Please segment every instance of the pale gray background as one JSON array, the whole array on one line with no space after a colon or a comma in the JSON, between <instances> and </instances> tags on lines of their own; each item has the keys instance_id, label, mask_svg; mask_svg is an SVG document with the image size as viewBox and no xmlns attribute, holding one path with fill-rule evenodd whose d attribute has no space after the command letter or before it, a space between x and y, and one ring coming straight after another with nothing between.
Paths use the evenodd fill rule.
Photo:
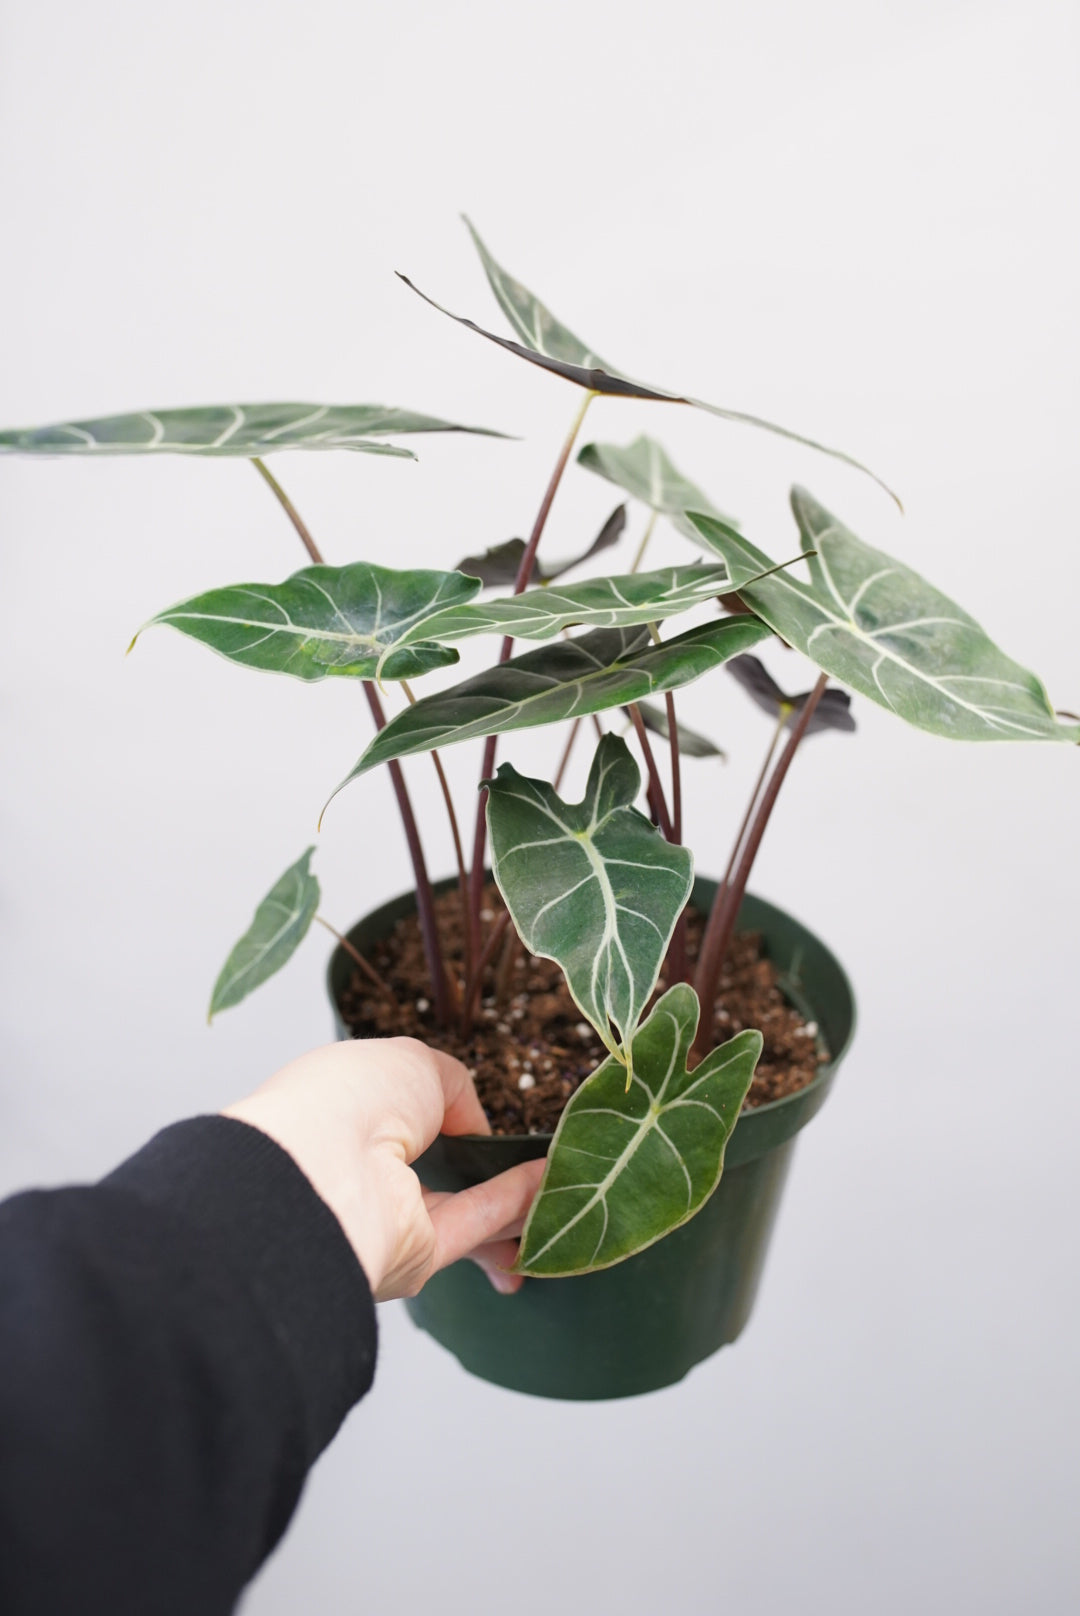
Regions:
<instances>
[{"instance_id":1,"label":"pale gray background","mask_svg":"<svg viewBox=\"0 0 1080 1616\"><path fill-rule=\"evenodd\" d=\"M3 6L0 210L4 225L0 419L12 425L142 406L281 397L394 402L506 428L525 441L420 440L421 465L341 455L275 461L330 557L440 564L527 527L573 407L571 391L443 321L393 279L399 266L457 310L499 321L455 212L468 208L500 256L615 365L780 420L860 453L904 492L904 520L866 480L809 454L690 413L609 402L594 407L588 435L622 442L646 429L776 553L793 547L786 483L799 477L864 535L926 570L1044 677L1060 705L1080 708L1077 644L1077 8L1063 3L643 3L245 4ZM472 1380L387 1307L377 1387L317 1469L291 1533L246 1600L247 1613L684 1612L1063 1612L1076 1609L1077 1279L1077 754L1064 747L949 747L858 701L859 739L822 738L801 755L764 847L754 885L820 929L853 971L861 1033L831 1104L802 1142L757 1315L743 1340L669 1392L623 1404L581 1407L520 1399ZM313 837L316 812L369 733L358 692L248 674L161 630L122 660L131 630L173 599L213 584L284 575L304 560L286 522L243 462L3 462L3 1072L0 1188L97 1175L170 1118L222 1105L329 1032L318 936L279 981L207 1032L202 1018L210 982L260 894ZM410 882L386 779L370 778L335 802L318 849L328 911L341 925ZM687 693L682 709L731 748L728 768L693 767L692 840L714 870L766 738L766 722L721 678ZM578 471L555 506L549 554L586 537L613 502L602 484ZM542 766L551 744L533 734L503 753ZM428 829L432 866L449 866L439 812ZM408 778L432 811L431 770L417 761ZM808 670L774 649L773 669L797 684ZM474 757L451 758L464 800Z\"/></svg>"}]
</instances>

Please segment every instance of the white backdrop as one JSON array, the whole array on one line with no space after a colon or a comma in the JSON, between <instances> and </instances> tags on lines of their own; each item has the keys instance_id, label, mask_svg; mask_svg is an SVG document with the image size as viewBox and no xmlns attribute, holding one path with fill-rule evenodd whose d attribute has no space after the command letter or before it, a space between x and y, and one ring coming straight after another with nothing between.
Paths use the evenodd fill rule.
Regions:
<instances>
[{"instance_id":1,"label":"white backdrop","mask_svg":"<svg viewBox=\"0 0 1080 1616\"><path fill-rule=\"evenodd\" d=\"M523 441L417 440L420 465L344 455L279 457L275 465L329 556L440 565L527 527L575 403L570 390L440 319L392 277L401 267L452 308L499 323L456 211L467 208L493 247L573 328L628 372L784 421L863 456L904 493L903 519L867 480L808 453L687 412L601 401L586 436L622 442L652 430L692 476L776 553L793 548L786 485L799 478L864 536L921 567L1044 678L1061 706L1080 707L1074 462L1077 427L1077 9L1067 3L697 3L412 4L62 4L2 7L0 212L5 226L0 421L14 425L144 406L276 397L396 403L507 429ZM652 1612L1066 1613L1080 1596L1075 1530L1078 1066L1075 1027L1078 755L1067 747L949 747L858 701L856 740L824 736L801 753L764 845L754 885L820 930L853 972L861 1031L831 1103L802 1141L761 1300L746 1336L675 1389L630 1403L583 1407L524 1400L473 1381L389 1307L376 1386L317 1470L287 1540L247 1597L248 1616L320 1613ZM161 630L122 659L132 629L174 599L214 584L283 576L304 561L291 529L242 462L21 462L1 464L5 629L0 641L4 872L0 1189L97 1175L169 1119L222 1105L330 1031L317 937L277 982L206 1031L207 989L260 894L310 840L319 807L369 733L356 690L255 676ZM318 847L327 911L341 925L410 882L387 781L373 777L337 799ZM766 740L766 720L715 679L680 704L732 752L727 768L698 765L689 837L714 868ZM554 507L549 554L589 536L615 500L578 470ZM542 766L551 745L534 732L502 754ZM450 862L440 815L428 812L431 866ZM774 650L772 668L796 686L809 670ZM431 772L418 761L408 776L431 811ZM476 762L452 756L462 801Z\"/></svg>"}]
</instances>

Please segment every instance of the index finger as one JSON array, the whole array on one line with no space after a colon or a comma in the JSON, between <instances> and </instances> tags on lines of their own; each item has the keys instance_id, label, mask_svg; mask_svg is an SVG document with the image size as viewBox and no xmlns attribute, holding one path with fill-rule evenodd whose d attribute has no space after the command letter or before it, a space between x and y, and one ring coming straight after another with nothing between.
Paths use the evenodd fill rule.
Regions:
<instances>
[{"instance_id":1,"label":"index finger","mask_svg":"<svg viewBox=\"0 0 1080 1616\"><path fill-rule=\"evenodd\" d=\"M468 1134L491 1134L491 1128L478 1096L469 1070L457 1059L439 1050L432 1050L444 1096L444 1114L440 1132L453 1136Z\"/></svg>"}]
</instances>

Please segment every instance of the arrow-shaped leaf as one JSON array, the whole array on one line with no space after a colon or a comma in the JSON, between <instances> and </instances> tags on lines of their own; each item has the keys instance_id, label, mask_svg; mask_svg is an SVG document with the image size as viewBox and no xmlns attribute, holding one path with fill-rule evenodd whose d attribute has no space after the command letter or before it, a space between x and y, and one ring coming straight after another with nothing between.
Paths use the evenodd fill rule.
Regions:
<instances>
[{"instance_id":1,"label":"arrow-shaped leaf","mask_svg":"<svg viewBox=\"0 0 1080 1616\"><path fill-rule=\"evenodd\" d=\"M689 682L769 636L770 630L755 617L747 616L699 626L658 645L650 644L647 628L597 630L576 639L557 641L495 666L440 693L422 699L396 716L371 742L364 754L334 794L356 776L392 759L506 731L551 723L623 705Z\"/></svg>"},{"instance_id":2,"label":"arrow-shaped leaf","mask_svg":"<svg viewBox=\"0 0 1080 1616\"><path fill-rule=\"evenodd\" d=\"M283 966L293 954L309 929L320 902L319 884L309 867L314 848L309 848L296 863L287 870L260 903L250 926L232 950L214 986L209 1013L209 1019L222 1010L236 1005Z\"/></svg>"},{"instance_id":3,"label":"arrow-shaped leaf","mask_svg":"<svg viewBox=\"0 0 1080 1616\"><path fill-rule=\"evenodd\" d=\"M661 998L633 1040L633 1086L624 1094L624 1068L611 1057L581 1085L565 1107L548 1154L545 1172L522 1235L516 1270L529 1276L550 1277L584 1273L611 1266L642 1250L693 1217L720 1182L726 1145L735 1126L763 1045L760 1032L748 1030L713 1051L691 1072L685 1062L698 1025L699 1005L691 987L678 983Z\"/></svg>"},{"instance_id":4,"label":"arrow-shaped leaf","mask_svg":"<svg viewBox=\"0 0 1080 1616\"><path fill-rule=\"evenodd\" d=\"M317 405L309 402L229 405L148 411L0 432L0 453L75 455L166 453L249 457L261 457L284 449L343 449L415 459L411 450L380 441L386 435L437 432L462 432L502 438L504 434L484 429L462 426L416 412L378 405Z\"/></svg>"},{"instance_id":5,"label":"arrow-shaped leaf","mask_svg":"<svg viewBox=\"0 0 1080 1616\"><path fill-rule=\"evenodd\" d=\"M677 720L676 726L680 755L687 757L717 757L726 758L726 753L709 739ZM639 702L637 706L646 729L658 734L665 739L670 739L670 729L666 707L655 706L646 702ZM745 657L732 659L733 662L749 660Z\"/></svg>"},{"instance_id":6,"label":"arrow-shaped leaf","mask_svg":"<svg viewBox=\"0 0 1080 1616\"><path fill-rule=\"evenodd\" d=\"M481 588L479 581L455 572L391 570L362 561L341 567L317 565L303 569L280 584L245 584L213 590L179 603L154 617L150 624L167 624L206 644L232 661L313 681L332 675L370 679L376 675L403 680L458 661L458 652L417 635L417 643L402 647L402 637L441 608L470 600Z\"/></svg>"},{"instance_id":7,"label":"arrow-shaped leaf","mask_svg":"<svg viewBox=\"0 0 1080 1616\"><path fill-rule=\"evenodd\" d=\"M398 274L406 285L443 314L498 345L536 365L596 393L691 405L727 420L756 427L822 452L867 474L896 500L895 494L873 472L852 457L764 419L637 382L605 364L547 309L545 305L496 262L470 223L466 221L483 261L490 285L520 341L500 337L464 317L456 315L419 290L408 277Z\"/></svg>"},{"instance_id":8,"label":"arrow-shaped leaf","mask_svg":"<svg viewBox=\"0 0 1080 1616\"><path fill-rule=\"evenodd\" d=\"M478 555L468 556L457 564L457 570L480 579L484 587L514 585L527 546L522 538L512 538ZM624 503L613 511L590 546L578 555L559 562L543 564L537 557L530 582L550 582L615 544L625 529L627 515Z\"/></svg>"},{"instance_id":9,"label":"arrow-shaped leaf","mask_svg":"<svg viewBox=\"0 0 1080 1616\"><path fill-rule=\"evenodd\" d=\"M625 447L609 444L594 443L586 445L577 456L580 465L610 481L658 513L667 516L696 543L700 543L700 535L686 523L685 512L693 510L731 522L697 486L679 472L656 439L642 435Z\"/></svg>"},{"instance_id":10,"label":"arrow-shaped leaf","mask_svg":"<svg viewBox=\"0 0 1080 1616\"><path fill-rule=\"evenodd\" d=\"M758 706L776 721L784 714L788 728L793 725L811 692L805 691L795 695L786 694L758 658L751 655L730 659L727 669ZM808 735L827 730L837 730L853 734L856 727L850 708L851 698L846 691L830 686L821 696L804 733Z\"/></svg>"},{"instance_id":11,"label":"arrow-shaped leaf","mask_svg":"<svg viewBox=\"0 0 1080 1616\"><path fill-rule=\"evenodd\" d=\"M595 751L583 801L566 804L548 783L523 776L506 763L488 785L487 818L492 850L492 871L518 933L529 951L558 962L573 998L609 1050L625 1052L657 980L678 917L690 896L694 862L687 848L669 843L632 805L641 788L640 772L623 739L608 733Z\"/></svg>"},{"instance_id":12,"label":"arrow-shaped leaf","mask_svg":"<svg viewBox=\"0 0 1080 1616\"><path fill-rule=\"evenodd\" d=\"M1001 652L972 617L901 562L861 542L802 489L792 490L792 503L805 548L814 547L818 554L810 559L811 585L782 572L739 590L743 600L787 642L802 651L823 670L918 727L950 738L968 740L1057 740L1080 743L1080 724L1059 723L1040 680ZM705 541L731 565L767 567L769 559L734 529L709 517L691 514L690 519Z\"/></svg>"},{"instance_id":13,"label":"arrow-shaped leaf","mask_svg":"<svg viewBox=\"0 0 1080 1616\"><path fill-rule=\"evenodd\" d=\"M451 606L421 621L404 637L407 644L414 637L453 641L494 631L514 638L548 640L569 627L579 625L610 628L664 620L740 587L726 567L692 565L611 577L601 577L566 586L545 586L511 596Z\"/></svg>"}]
</instances>

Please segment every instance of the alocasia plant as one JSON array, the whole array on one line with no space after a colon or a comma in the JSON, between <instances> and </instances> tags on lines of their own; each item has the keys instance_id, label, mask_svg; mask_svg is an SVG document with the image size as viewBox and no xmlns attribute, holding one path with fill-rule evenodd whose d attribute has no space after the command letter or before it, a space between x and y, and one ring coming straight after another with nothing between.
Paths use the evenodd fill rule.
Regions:
<instances>
[{"instance_id":1,"label":"alocasia plant","mask_svg":"<svg viewBox=\"0 0 1080 1616\"><path fill-rule=\"evenodd\" d=\"M579 1274L623 1260L692 1217L715 1188L762 1044L753 1030L712 1048L712 1008L750 869L794 754L809 733L854 729L847 687L916 726L953 739L1080 742L1080 720L1056 713L1039 679L1006 656L968 614L902 563L858 539L803 489L792 490L800 564L772 560L648 438L584 446L576 462L649 512L629 564L567 584L565 574L619 545L631 525L623 502L591 543L573 558L540 559L539 542L591 401L601 395L689 406L789 437L858 468L858 462L777 425L633 380L605 363L499 264L470 227L490 285L514 335L504 338L456 315L451 317L518 357L579 387L580 401L528 538L510 539L445 570L389 568L366 559L330 566L263 457L285 449L340 449L412 457L396 437L431 432L503 436L405 410L369 405L262 404L151 411L0 434L0 453L85 455L171 453L249 458L292 521L312 563L283 581L217 586L153 616L235 662L313 682L331 677L361 680L377 732L337 790L382 765L389 766L413 866L417 905L437 1021L466 1035L502 932L512 924L526 948L559 963L571 996L609 1054L567 1101L522 1240L519 1269L532 1276ZM774 720L774 733L691 966L684 941L695 860L682 841L682 760L718 755L716 743L678 723L673 692L723 666ZM320 914L310 847L271 888L214 984L210 1014L236 1004L287 960ZM465 950L459 966L444 957L420 834L399 759L430 752L456 848ZM499 734L563 722L571 727L559 774L549 783L495 762ZM438 748L484 740L469 858ZM821 670L811 689L788 696L751 652L775 635ZM560 796L561 774L585 715L602 731L580 803ZM408 682L457 665L464 643L485 635L502 642L483 669L415 697ZM685 563L647 571L642 565L657 520L665 519L690 546ZM498 917L482 908L488 839L493 874L506 906ZM646 779L624 737L603 728L599 715L629 717ZM662 772L648 735L662 738L671 762ZM387 722L382 697L391 689L404 698Z\"/></svg>"}]
</instances>

